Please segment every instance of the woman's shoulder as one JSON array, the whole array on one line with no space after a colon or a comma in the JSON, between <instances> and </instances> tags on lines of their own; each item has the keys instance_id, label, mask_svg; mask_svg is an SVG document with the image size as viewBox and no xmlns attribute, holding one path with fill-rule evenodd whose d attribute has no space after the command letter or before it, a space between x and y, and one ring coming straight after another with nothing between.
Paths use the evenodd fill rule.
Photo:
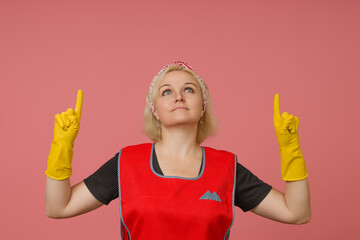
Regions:
<instances>
[{"instance_id":1,"label":"woman's shoulder","mask_svg":"<svg viewBox=\"0 0 360 240\"><path fill-rule=\"evenodd\" d=\"M221 149L214 147L204 146L202 147L206 150L204 151L210 152L214 154L224 155L228 155L235 156L235 155L232 151Z\"/></svg>"},{"instance_id":2,"label":"woman's shoulder","mask_svg":"<svg viewBox=\"0 0 360 240\"><path fill-rule=\"evenodd\" d=\"M207 146L201 146L204 147L206 149L214 151L222 152L226 152L234 154L232 152L232 151L226 149L220 148L222 147Z\"/></svg>"}]
</instances>

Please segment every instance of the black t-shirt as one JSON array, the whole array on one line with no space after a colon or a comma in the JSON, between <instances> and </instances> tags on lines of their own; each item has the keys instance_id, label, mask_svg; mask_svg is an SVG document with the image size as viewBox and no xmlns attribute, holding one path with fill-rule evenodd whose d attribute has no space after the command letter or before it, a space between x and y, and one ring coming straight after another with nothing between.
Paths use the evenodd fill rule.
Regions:
<instances>
[{"instance_id":1,"label":"black t-shirt","mask_svg":"<svg viewBox=\"0 0 360 240\"><path fill-rule=\"evenodd\" d=\"M242 209L245 212L250 210L258 205L268 194L272 187L261 180L242 165L237 162L236 174L235 205ZM109 160L95 172L87 178L83 180L89 190L97 200L107 205L114 199L118 198L118 165L118 158L119 152L114 157ZM158 162L155 151L153 151L154 169L158 174L163 175ZM200 171L201 173L202 166L201 165Z\"/></svg>"}]
</instances>

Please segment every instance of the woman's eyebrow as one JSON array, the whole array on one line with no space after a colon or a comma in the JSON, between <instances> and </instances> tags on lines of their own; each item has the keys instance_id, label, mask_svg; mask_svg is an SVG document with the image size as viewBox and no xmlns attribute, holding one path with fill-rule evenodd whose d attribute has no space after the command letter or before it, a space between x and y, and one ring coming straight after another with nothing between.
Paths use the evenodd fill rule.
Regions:
<instances>
[{"instance_id":1,"label":"woman's eyebrow","mask_svg":"<svg viewBox=\"0 0 360 240\"><path fill-rule=\"evenodd\" d=\"M169 84L165 84L161 86L160 86L158 90L159 93L161 91L159 90L163 87L168 86L172 86ZM185 83L184 85L188 85L189 84L193 85L198 88L198 86L196 84L189 82Z\"/></svg>"},{"instance_id":2,"label":"woman's eyebrow","mask_svg":"<svg viewBox=\"0 0 360 240\"><path fill-rule=\"evenodd\" d=\"M161 86L160 86L158 90L158 92L159 92L161 88L167 86L172 86L169 84L165 84Z\"/></svg>"},{"instance_id":3,"label":"woman's eyebrow","mask_svg":"<svg viewBox=\"0 0 360 240\"><path fill-rule=\"evenodd\" d=\"M191 84L198 88L199 87L195 84L190 82L187 82L186 84L185 82L185 86L187 84Z\"/></svg>"}]
</instances>

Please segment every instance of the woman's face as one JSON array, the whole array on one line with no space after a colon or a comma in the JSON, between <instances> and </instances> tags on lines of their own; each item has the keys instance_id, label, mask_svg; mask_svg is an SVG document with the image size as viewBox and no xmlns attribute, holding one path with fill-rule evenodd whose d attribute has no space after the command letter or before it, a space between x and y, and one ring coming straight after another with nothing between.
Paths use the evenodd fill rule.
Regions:
<instances>
[{"instance_id":1,"label":"woman's face","mask_svg":"<svg viewBox=\"0 0 360 240\"><path fill-rule=\"evenodd\" d=\"M201 94L201 88L198 82L191 74L184 71L173 71L166 74L160 83L155 103L156 112L155 110L157 119L166 127L185 124L197 124L204 112L202 109L203 101Z\"/></svg>"}]
</instances>

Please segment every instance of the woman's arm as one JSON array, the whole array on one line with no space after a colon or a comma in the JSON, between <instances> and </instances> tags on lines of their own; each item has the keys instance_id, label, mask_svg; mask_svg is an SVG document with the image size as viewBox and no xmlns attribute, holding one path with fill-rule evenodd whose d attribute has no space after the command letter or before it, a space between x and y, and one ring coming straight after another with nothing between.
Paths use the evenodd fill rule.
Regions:
<instances>
[{"instance_id":1,"label":"woman's arm","mask_svg":"<svg viewBox=\"0 0 360 240\"><path fill-rule=\"evenodd\" d=\"M51 218L67 218L76 216L90 211L100 207L104 205L104 204L98 201L90 192L83 181L71 187L69 178L64 180L57 180L47 177L46 182L46 215Z\"/></svg>"},{"instance_id":2,"label":"woman's arm","mask_svg":"<svg viewBox=\"0 0 360 240\"><path fill-rule=\"evenodd\" d=\"M301 224L308 223L311 219L310 194L309 186L307 178L299 181L287 181L285 194L273 188L261 203L250 211L254 213L267 218L273 220L280 222L291 224Z\"/></svg>"},{"instance_id":3,"label":"woman's arm","mask_svg":"<svg viewBox=\"0 0 360 240\"><path fill-rule=\"evenodd\" d=\"M279 146L281 161L281 171L282 179L286 181L286 189L285 194L275 189L272 189L262 202L258 206L251 210L253 212L264 217L281 222L293 224L301 224L309 222L311 218L310 197L309 185L307 178L308 174L303 156L300 147L298 134L299 118L295 116L290 115L286 112L280 114L280 99L279 94L275 94L274 99L274 109L273 122Z\"/></svg>"},{"instance_id":4,"label":"woman's arm","mask_svg":"<svg viewBox=\"0 0 360 240\"><path fill-rule=\"evenodd\" d=\"M103 205L103 204L93 197L83 182L78 183L72 187L70 185L70 177L72 173L71 162L72 164L73 150L74 142L79 131L83 99L83 91L79 89L75 109L68 108L67 111L55 115L54 136L48 159L48 167L46 171L46 207L45 205L47 217L56 218L66 218L75 216L95 209Z\"/></svg>"}]
</instances>

